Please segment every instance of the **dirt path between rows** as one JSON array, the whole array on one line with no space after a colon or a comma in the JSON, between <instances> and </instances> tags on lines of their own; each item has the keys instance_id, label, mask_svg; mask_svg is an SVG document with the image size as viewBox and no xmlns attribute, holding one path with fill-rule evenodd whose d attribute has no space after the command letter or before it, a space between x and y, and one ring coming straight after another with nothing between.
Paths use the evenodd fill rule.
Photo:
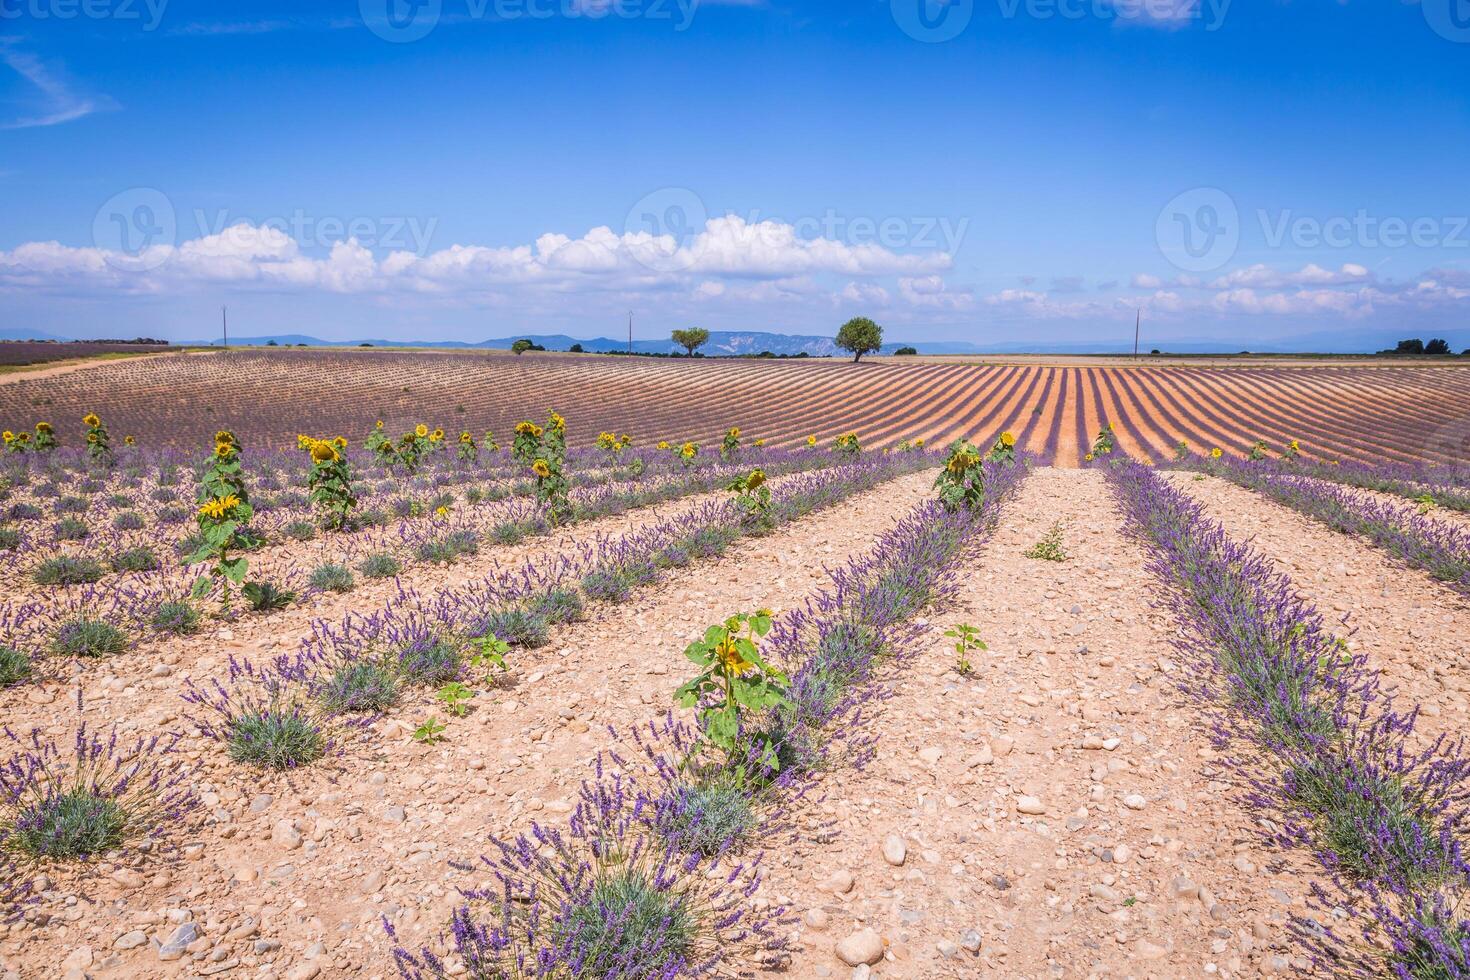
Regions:
<instances>
[{"instance_id":1,"label":"dirt path between rows","mask_svg":"<svg viewBox=\"0 0 1470 980\"><path fill-rule=\"evenodd\" d=\"M1267 498L1215 477L1197 480L1186 474L1169 474L1165 477L1205 506L1208 515L1220 523L1233 538L1251 541L1291 577L1299 593L1314 603L1329 621L1348 617L1346 627L1333 623L1340 635L1348 635L1351 648L1364 653L1383 675L1385 688L1397 688L1401 698L1421 702L1429 730L1463 730L1470 716L1470 602L1420 571L1407 568L1364 539L1334 531Z\"/></svg>"},{"instance_id":2,"label":"dirt path between rows","mask_svg":"<svg viewBox=\"0 0 1470 980\"><path fill-rule=\"evenodd\" d=\"M481 693L469 718L450 721L446 742L426 747L409 739L406 728L443 708L421 695L401 705L340 759L284 777L259 776L224 761L217 745L197 743L210 822L189 864L172 872L147 867L116 882L112 866L97 866L87 889L91 902L77 919L0 944L4 960L32 965L72 957L95 977L176 975L190 959L163 963L149 941L171 935L185 908L200 932L198 971L227 963L254 973L296 978L392 974L380 918L387 915L409 943L432 937L444 926L458 887L482 880L449 867L486 851L487 837L525 831L532 819L563 822L592 756L612 743L606 725L626 726L660 716L672 705L672 692L687 672L682 648L709 624L740 610L792 607L826 580L824 568L861 551L931 490L933 473L918 473L896 480L796 522L766 538L741 540L721 561L693 566L622 606L596 608L590 621L555 629L548 648L515 653L515 685ZM148 937L134 949L115 946L135 931Z\"/></svg>"},{"instance_id":3,"label":"dirt path between rows","mask_svg":"<svg viewBox=\"0 0 1470 980\"><path fill-rule=\"evenodd\" d=\"M89 357L70 360L44 367L4 372L0 372L0 385L22 382L73 373L82 370L96 369L107 365L133 363L167 357L190 356L207 356L218 351L166 351L157 353L132 355L124 358L111 358Z\"/></svg>"},{"instance_id":4,"label":"dirt path between rows","mask_svg":"<svg viewBox=\"0 0 1470 980\"><path fill-rule=\"evenodd\" d=\"M1289 905L1301 903L1306 882L1272 873L1211 752L1197 711L1179 700L1163 667L1173 670L1169 618L1150 606L1158 587L1138 546L1120 536L1121 520L1099 472L1041 468L1002 513L1003 525L970 565L957 605L934 620L939 632L959 622L977 625L991 652L971 654L976 672L967 680L954 673L954 647L936 633L872 721L881 735L878 758L859 774L834 774L810 819L838 827L831 844L810 844L768 869L768 882L803 915L802 951L792 970L794 976L912 978L989 976L999 978L1250 976L1287 969L1284 928ZM888 945L882 962L853 970L834 954L837 942L865 927L877 931ZM1022 557L1056 519L1064 522L1068 561L1059 564Z\"/></svg>"}]
</instances>

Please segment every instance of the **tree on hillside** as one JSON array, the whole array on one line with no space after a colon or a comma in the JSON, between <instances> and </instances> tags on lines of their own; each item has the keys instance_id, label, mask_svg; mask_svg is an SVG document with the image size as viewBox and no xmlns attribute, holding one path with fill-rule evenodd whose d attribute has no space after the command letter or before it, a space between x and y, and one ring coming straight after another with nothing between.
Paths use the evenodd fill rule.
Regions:
<instances>
[{"instance_id":1,"label":"tree on hillside","mask_svg":"<svg viewBox=\"0 0 1470 980\"><path fill-rule=\"evenodd\" d=\"M1449 345L1447 341L1443 339L1431 339L1424 345L1424 353L1430 355L1447 355L1451 353Z\"/></svg>"},{"instance_id":2,"label":"tree on hillside","mask_svg":"<svg viewBox=\"0 0 1470 980\"><path fill-rule=\"evenodd\" d=\"M1423 341L1418 339L1399 340L1394 353L1408 355L1419 355L1424 353L1425 349Z\"/></svg>"},{"instance_id":3,"label":"tree on hillside","mask_svg":"<svg viewBox=\"0 0 1470 980\"><path fill-rule=\"evenodd\" d=\"M518 339L511 344L511 349L515 354L520 355L534 348L533 342L528 339Z\"/></svg>"},{"instance_id":4,"label":"tree on hillside","mask_svg":"<svg viewBox=\"0 0 1470 980\"><path fill-rule=\"evenodd\" d=\"M857 317L850 320L841 327L835 340L836 346L854 354L854 363L858 362L863 354L878 351L882 344L882 328L868 317Z\"/></svg>"},{"instance_id":5,"label":"tree on hillside","mask_svg":"<svg viewBox=\"0 0 1470 980\"><path fill-rule=\"evenodd\" d=\"M671 338L675 343L685 348L688 355L692 357L697 349L707 343L710 338L710 332L703 328L690 328L672 330Z\"/></svg>"}]
</instances>

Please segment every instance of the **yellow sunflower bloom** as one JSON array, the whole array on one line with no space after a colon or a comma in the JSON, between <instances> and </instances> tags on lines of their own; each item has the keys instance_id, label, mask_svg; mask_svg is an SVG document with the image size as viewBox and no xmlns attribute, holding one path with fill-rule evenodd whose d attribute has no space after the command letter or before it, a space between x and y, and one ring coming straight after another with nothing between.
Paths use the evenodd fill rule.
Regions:
<instances>
[{"instance_id":1,"label":"yellow sunflower bloom","mask_svg":"<svg viewBox=\"0 0 1470 980\"><path fill-rule=\"evenodd\" d=\"M426 438L429 433L428 427L424 424L420 423L415 427L414 434L419 438Z\"/></svg>"},{"instance_id":2,"label":"yellow sunflower bloom","mask_svg":"<svg viewBox=\"0 0 1470 980\"><path fill-rule=\"evenodd\" d=\"M230 444L221 442L216 444L214 454L219 459L227 459L234 455L236 451L234 447Z\"/></svg>"},{"instance_id":3,"label":"yellow sunflower bloom","mask_svg":"<svg viewBox=\"0 0 1470 980\"><path fill-rule=\"evenodd\" d=\"M15 436L13 432L9 430L5 430L0 436L6 444L15 441Z\"/></svg>"},{"instance_id":4,"label":"yellow sunflower bloom","mask_svg":"<svg viewBox=\"0 0 1470 980\"><path fill-rule=\"evenodd\" d=\"M98 440L96 433L89 432L86 437L86 441L89 443L95 444Z\"/></svg>"},{"instance_id":5,"label":"yellow sunflower bloom","mask_svg":"<svg viewBox=\"0 0 1470 980\"><path fill-rule=\"evenodd\" d=\"M741 435L741 430L737 427L733 427L728 431L728 435L732 438L737 438Z\"/></svg>"},{"instance_id":6,"label":"yellow sunflower bloom","mask_svg":"<svg viewBox=\"0 0 1470 980\"><path fill-rule=\"evenodd\" d=\"M30 436L29 432L21 432L15 436L16 441L24 444L29 442Z\"/></svg>"},{"instance_id":7,"label":"yellow sunflower bloom","mask_svg":"<svg viewBox=\"0 0 1470 980\"><path fill-rule=\"evenodd\" d=\"M459 437L459 442L462 444L468 444L474 441L470 431L462 431Z\"/></svg>"},{"instance_id":8,"label":"yellow sunflower bloom","mask_svg":"<svg viewBox=\"0 0 1470 980\"><path fill-rule=\"evenodd\" d=\"M449 512L446 506L441 505L435 510L436 515L442 517L446 516Z\"/></svg>"},{"instance_id":9,"label":"yellow sunflower bloom","mask_svg":"<svg viewBox=\"0 0 1470 980\"><path fill-rule=\"evenodd\" d=\"M382 430L384 427L384 422L381 420L377 420L375 423L375 428L378 430Z\"/></svg>"},{"instance_id":10,"label":"yellow sunflower bloom","mask_svg":"<svg viewBox=\"0 0 1470 980\"><path fill-rule=\"evenodd\" d=\"M747 488L754 489L759 487L767 482L767 477L763 470L755 469L746 478L746 484Z\"/></svg>"},{"instance_id":11,"label":"yellow sunflower bloom","mask_svg":"<svg viewBox=\"0 0 1470 980\"><path fill-rule=\"evenodd\" d=\"M664 440L660 440L657 444L656 448L660 450L665 451L669 450L671 447L670 443Z\"/></svg>"},{"instance_id":12,"label":"yellow sunflower bloom","mask_svg":"<svg viewBox=\"0 0 1470 980\"><path fill-rule=\"evenodd\" d=\"M917 448L922 448L925 444L925 440L922 438L918 438L914 440L913 445Z\"/></svg>"},{"instance_id":13,"label":"yellow sunflower bloom","mask_svg":"<svg viewBox=\"0 0 1470 980\"><path fill-rule=\"evenodd\" d=\"M84 424L90 427L98 427L101 423L100 419L96 414L90 413L82 418Z\"/></svg>"},{"instance_id":14,"label":"yellow sunflower bloom","mask_svg":"<svg viewBox=\"0 0 1470 980\"><path fill-rule=\"evenodd\" d=\"M1216 459L1220 459L1223 455L1223 451L1218 447L1212 449L1210 454L1211 458Z\"/></svg>"},{"instance_id":15,"label":"yellow sunflower bloom","mask_svg":"<svg viewBox=\"0 0 1470 980\"><path fill-rule=\"evenodd\" d=\"M1016 443L1016 437L1009 431L1003 431L1000 437L1000 441L1002 445L1008 448L1013 447Z\"/></svg>"},{"instance_id":16,"label":"yellow sunflower bloom","mask_svg":"<svg viewBox=\"0 0 1470 980\"><path fill-rule=\"evenodd\" d=\"M340 455L332 443L324 441L317 441L312 444L310 451L311 458L318 463L335 462L340 459Z\"/></svg>"},{"instance_id":17,"label":"yellow sunflower bloom","mask_svg":"<svg viewBox=\"0 0 1470 980\"><path fill-rule=\"evenodd\" d=\"M444 431L440 427L433 430L430 436L431 440L436 441L442 441L445 435Z\"/></svg>"},{"instance_id":18,"label":"yellow sunflower bloom","mask_svg":"<svg viewBox=\"0 0 1470 980\"><path fill-rule=\"evenodd\" d=\"M806 440L809 447L814 447L817 443L817 437L814 435L809 435Z\"/></svg>"},{"instance_id":19,"label":"yellow sunflower bloom","mask_svg":"<svg viewBox=\"0 0 1470 980\"><path fill-rule=\"evenodd\" d=\"M532 464L532 469L536 476L543 479L549 477L551 472L549 466L545 460L538 459Z\"/></svg>"},{"instance_id":20,"label":"yellow sunflower bloom","mask_svg":"<svg viewBox=\"0 0 1470 980\"><path fill-rule=\"evenodd\" d=\"M215 441L218 443L235 444L235 439L233 433L227 430L218 430L215 435Z\"/></svg>"},{"instance_id":21,"label":"yellow sunflower bloom","mask_svg":"<svg viewBox=\"0 0 1470 980\"><path fill-rule=\"evenodd\" d=\"M534 434L537 427L532 422L526 421L522 421L515 426L515 432L519 435L527 435Z\"/></svg>"},{"instance_id":22,"label":"yellow sunflower bloom","mask_svg":"<svg viewBox=\"0 0 1470 980\"><path fill-rule=\"evenodd\" d=\"M35 431L43 434L52 432L52 425L48 422L42 421L35 424Z\"/></svg>"},{"instance_id":23,"label":"yellow sunflower bloom","mask_svg":"<svg viewBox=\"0 0 1470 980\"><path fill-rule=\"evenodd\" d=\"M136 444L136 440L134 436L128 435L124 437L124 444L128 446L132 446Z\"/></svg>"},{"instance_id":24,"label":"yellow sunflower bloom","mask_svg":"<svg viewBox=\"0 0 1470 980\"><path fill-rule=\"evenodd\" d=\"M298 434L297 438L298 444L298 448L303 450L308 449L312 446L315 441L312 437L304 434Z\"/></svg>"},{"instance_id":25,"label":"yellow sunflower bloom","mask_svg":"<svg viewBox=\"0 0 1470 980\"><path fill-rule=\"evenodd\" d=\"M753 444L756 448L762 447L766 444L766 440L764 438L760 438L755 440Z\"/></svg>"},{"instance_id":26,"label":"yellow sunflower bloom","mask_svg":"<svg viewBox=\"0 0 1470 980\"><path fill-rule=\"evenodd\" d=\"M550 422L554 430L561 431L565 429L565 421L564 417L557 413L553 412L550 416Z\"/></svg>"},{"instance_id":27,"label":"yellow sunflower bloom","mask_svg":"<svg viewBox=\"0 0 1470 980\"><path fill-rule=\"evenodd\" d=\"M734 676L741 676L755 665L745 660L739 651L737 642L732 638L727 638L718 644L716 652L725 673Z\"/></svg>"},{"instance_id":28,"label":"yellow sunflower bloom","mask_svg":"<svg viewBox=\"0 0 1470 980\"><path fill-rule=\"evenodd\" d=\"M1085 457L1086 462L1090 462L1094 460L1094 453L1088 453Z\"/></svg>"}]
</instances>

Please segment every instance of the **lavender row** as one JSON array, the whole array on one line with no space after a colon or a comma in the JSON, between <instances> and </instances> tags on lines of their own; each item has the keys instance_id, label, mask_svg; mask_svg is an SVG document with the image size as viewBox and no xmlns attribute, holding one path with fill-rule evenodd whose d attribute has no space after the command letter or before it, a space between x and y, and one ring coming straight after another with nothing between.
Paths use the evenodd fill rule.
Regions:
<instances>
[{"instance_id":1,"label":"lavender row","mask_svg":"<svg viewBox=\"0 0 1470 980\"><path fill-rule=\"evenodd\" d=\"M1164 600L1184 627L1176 646L1189 668L1180 689L1211 715L1215 740L1243 789L1244 801L1261 819L1269 845L1309 856L1320 871L1312 886L1312 915L1298 917L1292 932L1321 972L1338 976L1391 976L1407 980L1470 978L1470 867L1465 854L1470 767L1462 739L1416 735L1417 709L1401 714L1381 691L1365 657L1352 653L1263 553L1233 540L1191 500L1146 467L1130 462L1110 467L1108 476L1131 533L1151 552L1150 569L1166 587Z\"/></svg>"},{"instance_id":2,"label":"lavender row","mask_svg":"<svg viewBox=\"0 0 1470 980\"><path fill-rule=\"evenodd\" d=\"M1414 507L1376 500L1310 477L1281 474L1270 463L1212 460L1202 469L1265 495L1340 532L1363 536L1408 566L1425 571L1462 594L1470 595L1470 531L1429 518Z\"/></svg>"},{"instance_id":3,"label":"lavender row","mask_svg":"<svg viewBox=\"0 0 1470 980\"><path fill-rule=\"evenodd\" d=\"M598 756L566 832L538 824L480 860L496 885L465 892L438 949L394 947L401 975L416 980L458 975L627 978L723 975L756 966L779 969L789 962L786 910L755 902L763 854L736 855L784 834L784 818L821 773L845 761L860 766L872 753L874 736L864 731L864 708L885 692L881 677L912 654L916 639L928 629L915 615L952 593L957 562L996 525L998 509L1024 478L1024 466L986 463L986 498L977 510L949 510L934 501L918 507L881 537L871 552L831 571L832 583L778 623L764 644L791 666L791 700L745 722L749 750L720 755L693 726L670 719L633 732L627 752ZM647 761L640 774L625 756ZM634 854L631 869L621 859Z\"/></svg>"}]
</instances>

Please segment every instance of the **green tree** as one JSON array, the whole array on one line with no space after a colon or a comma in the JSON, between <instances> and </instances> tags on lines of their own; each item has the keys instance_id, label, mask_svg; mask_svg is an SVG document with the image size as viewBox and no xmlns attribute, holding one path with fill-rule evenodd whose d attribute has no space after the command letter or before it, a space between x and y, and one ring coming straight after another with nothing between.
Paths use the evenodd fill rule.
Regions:
<instances>
[{"instance_id":1,"label":"green tree","mask_svg":"<svg viewBox=\"0 0 1470 980\"><path fill-rule=\"evenodd\" d=\"M510 347L515 354L520 355L529 350L533 349L534 345L529 339L517 339Z\"/></svg>"},{"instance_id":2,"label":"green tree","mask_svg":"<svg viewBox=\"0 0 1470 980\"><path fill-rule=\"evenodd\" d=\"M854 354L854 363L858 362L863 354L878 351L882 344L882 327L867 317L856 317L845 323L839 330L835 342L838 347Z\"/></svg>"},{"instance_id":3,"label":"green tree","mask_svg":"<svg viewBox=\"0 0 1470 980\"><path fill-rule=\"evenodd\" d=\"M689 356L693 356L696 350L707 343L710 338L710 333L707 329L698 328L672 330L671 338L677 344L685 348Z\"/></svg>"}]
</instances>

